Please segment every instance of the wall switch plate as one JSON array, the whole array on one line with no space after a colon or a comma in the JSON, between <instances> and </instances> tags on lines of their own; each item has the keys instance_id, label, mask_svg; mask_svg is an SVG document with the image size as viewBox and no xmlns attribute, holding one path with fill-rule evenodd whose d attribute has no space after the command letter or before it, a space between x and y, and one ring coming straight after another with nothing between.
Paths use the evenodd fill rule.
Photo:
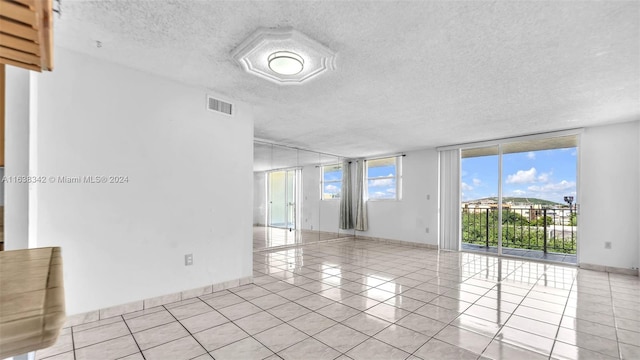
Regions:
<instances>
[{"instance_id":1,"label":"wall switch plate","mask_svg":"<svg viewBox=\"0 0 640 360\"><path fill-rule=\"evenodd\" d=\"M427 198L426 196L427 200L430 200L430 194L427 194Z\"/></svg>"},{"instance_id":2,"label":"wall switch plate","mask_svg":"<svg viewBox=\"0 0 640 360\"><path fill-rule=\"evenodd\" d=\"M606 250L607 249L611 249L612 247L612 243L610 242L605 242L604 246Z\"/></svg>"},{"instance_id":3,"label":"wall switch plate","mask_svg":"<svg viewBox=\"0 0 640 360\"><path fill-rule=\"evenodd\" d=\"M429 233L429 227L426 227L426 233Z\"/></svg>"},{"instance_id":4,"label":"wall switch plate","mask_svg":"<svg viewBox=\"0 0 640 360\"><path fill-rule=\"evenodd\" d=\"M193 254L185 254L185 266L189 266L193 265Z\"/></svg>"}]
</instances>

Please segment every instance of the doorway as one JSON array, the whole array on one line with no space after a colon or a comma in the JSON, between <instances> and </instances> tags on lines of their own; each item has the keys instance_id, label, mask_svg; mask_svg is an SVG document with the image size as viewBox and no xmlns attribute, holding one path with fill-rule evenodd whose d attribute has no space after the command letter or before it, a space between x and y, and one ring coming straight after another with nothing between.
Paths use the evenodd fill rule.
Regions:
<instances>
[{"instance_id":1,"label":"doorway","mask_svg":"<svg viewBox=\"0 0 640 360\"><path fill-rule=\"evenodd\" d=\"M496 145L461 150L461 193L462 250L469 250L576 264L578 247L577 176L577 135L562 137L500 143Z\"/></svg>"},{"instance_id":2,"label":"doorway","mask_svg":"<svg viewBox=\"0 0 640 360\"><path fill-rule=\"evenodd\" d=\"M290 231L296 230L299 218L298 211L299 195L300 169L287 169L283 170L272 171L267 173L267 200L268 208L267 212L268 226L287 229Z\"/></svg>"}]
</instances>

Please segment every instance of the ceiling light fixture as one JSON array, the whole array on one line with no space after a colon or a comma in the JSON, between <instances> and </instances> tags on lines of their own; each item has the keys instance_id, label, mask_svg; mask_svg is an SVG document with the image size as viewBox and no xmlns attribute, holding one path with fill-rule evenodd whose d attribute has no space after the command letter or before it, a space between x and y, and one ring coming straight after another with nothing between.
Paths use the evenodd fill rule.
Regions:
<instances>
[{"instance_id":1,"label":"ceiling light fixture","mask_svg":"<svg viewBox=\"0 0 640 360\"><path fill-rule=\"evenodd\" d=\"M290 27L280 28L267 28L261 27L236 47L230 54L240 67L248 73L281 85L296 85L301 84L336 68L336 53L317 41Z\"/></svg>"},{"instance_id":2,"label":"ceiling light fixture","mask_svg":"<svg viewBox=\"0 0 640 360\"><path fill-rule=\"evenodd\" d=\"M294 75L299 73L303 70L304 66L304 61L302 57L292 52L286 51L278 51L269 55L268 60L268 65L271 70L278 74L285 75Z\"/></svg>"}]
</instances>

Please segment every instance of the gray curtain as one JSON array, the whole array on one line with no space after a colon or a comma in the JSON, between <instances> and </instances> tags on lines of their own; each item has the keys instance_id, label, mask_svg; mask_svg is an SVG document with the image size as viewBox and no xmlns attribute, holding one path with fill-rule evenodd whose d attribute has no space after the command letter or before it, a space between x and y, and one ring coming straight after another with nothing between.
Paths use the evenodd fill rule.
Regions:
<instances>
[{"instance_id":1,"label":"gray curtain","mask_svg":"<svg viewBox=\"0 0 640 360\"><path fill-rule=\"evenodd\" d=\"M366 231L368 228L368 222L367 209L365 197L365 185L366 187L365 178L365 161L361 159L357 162L356 181L356 221L355 230L362 231Z\"/></svg>"},{"instance_id":2,"label":"gray curtain","mask_svg":"<svg viewBox=\"0 0 640 360\"><path fill-rule=\"evenodd\" d=\"M460 149L439 151L440 170L439 193L440 202L439 217L440 228L439 231L439 241L441 249L452 250L459 250L461 241L461 216L460 193Z\"/></svg>"},{"instance_id":3,"label":"gray curtain","mask_svg":"<svg viewBox=\"0 0 640 360\"><path fill-rule=\"evenodd\" d=\"M354 218L352 203L353 191L352 186L351 163L350 161L344 161L342 165L342 180L340 204L340 208L339 229L353 229L354 224L353 219Z\"/></svg>"}]
</instances>

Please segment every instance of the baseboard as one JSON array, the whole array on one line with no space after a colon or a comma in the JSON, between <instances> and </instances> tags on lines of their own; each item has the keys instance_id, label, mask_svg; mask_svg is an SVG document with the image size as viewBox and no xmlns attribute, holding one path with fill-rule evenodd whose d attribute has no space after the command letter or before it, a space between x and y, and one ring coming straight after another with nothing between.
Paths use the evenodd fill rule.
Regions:
<instances>
[{"instance_id":1,"label":"baseboard","mask_svg":"<svg viewBox=\"0 0 640 360\"><path fill-rule=\"evenodd\" d=\"M601 271L605 272L625 275L636 276L640 275L638 269L631 269L615 267L600 265L584 263L580 263L579 268L588 270Z\"/></svg>"},{"instance_id":2,"label":"baseboard","mask_svg":"<svg viewBox=\"0 0 640 360\"><path fill-rule=\"evenodd\" d=\"M366 240L380 242L388 244L400 245L405 246L424 248L438 250L438 245L422 243L419 243L401 240L390 239L357 235L353 238L356 240Z\"/></svg>"},{"instance_id":3,"label":"baseboard","mask_svg":"<svg viewBox=\"0 0 640 360\"><path fill-rule=\"evenodd\" d=\"M323 240L312 241L304 243L299 243L275 246L264 248L258 248L253 250L254 253L269 252L273 251L284 250L293 248L309 246L316 246L322 244L347 240L354 240L354 236L345 236L345 237L325 239Z\"/></svg>"},{"instance_id":4,"label":"baseboard","mask_svg":"<svg viewBox=\"0 0 640 360\"><path fill-rule=\"evenodd\" d=\"M253 283L253 276L242 278L188 290L146 299L102 309L92 311L85 313L68 316L66 322L63 327L69 327L122 315L167 304L217 292Z\"/></svg>"}]
</instances>

